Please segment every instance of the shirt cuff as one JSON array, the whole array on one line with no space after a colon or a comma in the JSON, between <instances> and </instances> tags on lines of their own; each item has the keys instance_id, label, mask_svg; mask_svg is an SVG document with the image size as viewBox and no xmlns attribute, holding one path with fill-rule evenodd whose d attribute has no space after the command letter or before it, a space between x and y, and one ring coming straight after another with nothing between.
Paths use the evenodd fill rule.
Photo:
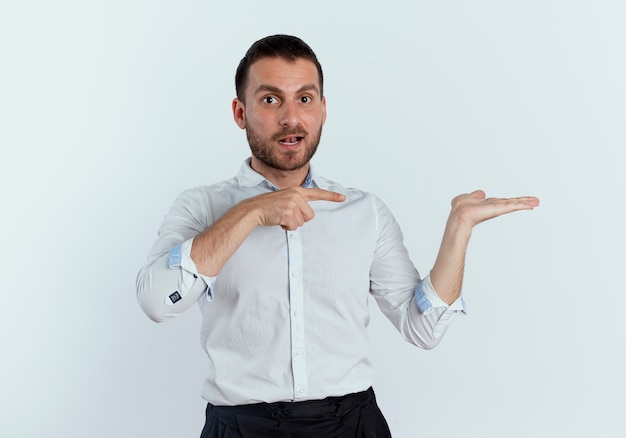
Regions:
<instances>
[{"instance_id":1,"label":"shirt cuff","mask_svg":"<svg viewBox=\"0 0 626 438\"><path fill-rule=\"evenodd\" d=\"M436 308L445 308L447 312L461 313L466 314L466 305L462 295L450 305L446 304L439 296L432 285L429 274L420 283L416 289L415 294L415 301L421 313L427 315L432 312Z\"/></svg>"},{"instance_id":2,"label":"shirt cuff","mask_svg":"<svg viewBox=\"0 0 626 438\"><path fill-rule=\"evenodd\" d=\"M174 247L169 251L168 266L172 269L181 269L185 271L183 275L183 281L181 287L181 296L171 299L174 303L176 298L181 299L190 288L193 283L192 280L188 287L185 287L185 277L190 277L194 280L201 278L206 285L205 294L207 301L213 301L213 295L212 291L216 278L200 274L190 255L193 239L189 239L181 244ZM187 276L184 275L186 272Z\"/></svg>"}]
</instances>

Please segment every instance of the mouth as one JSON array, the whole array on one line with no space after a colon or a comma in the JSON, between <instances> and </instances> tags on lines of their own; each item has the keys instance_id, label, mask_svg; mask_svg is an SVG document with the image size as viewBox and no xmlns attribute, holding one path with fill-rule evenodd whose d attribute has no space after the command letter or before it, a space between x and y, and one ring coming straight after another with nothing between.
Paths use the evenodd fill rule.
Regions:
<instances>
[{"instance_id":1,"label":"mouth","mask_svg":"<svg viewBox=\"0 0 626 438\"><path fill-rule=\"evenodd\" d=\"M290 136L278 139L278 141L281 145L289 147L295 146L299 144L302 140L305 137L301 136L295 135L294 136Z\"/></svg>"}]
</instances>

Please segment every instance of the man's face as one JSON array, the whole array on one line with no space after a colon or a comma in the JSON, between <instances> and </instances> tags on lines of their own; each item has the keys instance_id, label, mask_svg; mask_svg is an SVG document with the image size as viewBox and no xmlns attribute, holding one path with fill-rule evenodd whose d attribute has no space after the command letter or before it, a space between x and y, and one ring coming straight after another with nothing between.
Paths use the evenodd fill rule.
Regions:
<instances>
[{"instance_id":1,"label":"man's face","mask_svg":"<svg viewBox=\"0 0 626 438\"><path fill-rule=\"evenodd\" d=\"M317 69L314 63L305 59L298 59L294 62L277 57L275 58L263 58L253 63L250 67L245 94L245 104L237 98L233 102L233 109L235 120L241 129L245 129L253 157L253 168L260 170L294 171L307 165L317 148L326 114L325 100L320 94L320 87Z\"/></svg>"}]
</instances>

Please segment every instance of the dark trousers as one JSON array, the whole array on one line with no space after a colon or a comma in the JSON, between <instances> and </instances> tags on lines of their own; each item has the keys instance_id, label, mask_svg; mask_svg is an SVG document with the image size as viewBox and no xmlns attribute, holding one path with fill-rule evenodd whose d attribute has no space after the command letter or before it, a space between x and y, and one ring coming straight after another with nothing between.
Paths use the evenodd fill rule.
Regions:
<instances>
[{"instance_id":1,"label":"dark trousers","mask_svg":"<svg viewBox=\"0 0 626 438\"><path fill-rule=\"evenodd\" d=\"M370 388L366 391L339 397L329 397L325 399L299 402L261 403L237 406L215 406L209 403L206 410L206 422L200 438L390 438L391 434L386 421L377 405L373 390Z\"/></svg>"}]
</instances>

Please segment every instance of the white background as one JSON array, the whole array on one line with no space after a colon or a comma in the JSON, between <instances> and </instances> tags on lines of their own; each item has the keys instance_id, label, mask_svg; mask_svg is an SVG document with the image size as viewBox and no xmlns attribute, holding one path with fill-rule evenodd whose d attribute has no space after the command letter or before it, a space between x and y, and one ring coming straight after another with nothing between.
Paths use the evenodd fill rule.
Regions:
<instances>
[{"instance_id":1,"label":"white background","mask_svg":"<svg viewBox=\"0 0 626 438\"><path fill-rule=\"evenodd\" d=\"M313 47L325 68L328 117L315 165L320 174L375 193L389 204L403 228L411 256L423 275L432 267L452 196L479 188L494 196L537 195L542 207L478 225L469 248L464 291L470 315L455 320L444 342L435 350L423 351L406 344L374 307L370 333L378 375L375 389L395 437L624 437L625 299L624 164L626 141L626 7L622 1L597 0L316 2L272 1L61 1L4 2L0 8L0 88L1 292L0 435L6 437L197 437L204 421L200 390L205 362L199 346L199 312L195 309L161 326L148 321L136 303L134 284L162 219L177 194L188 187L220 181L235 174L248 151L244 133L235 126L230 112L235 66L253 41L272 33L297 34Z\"/></svg>"}]
</instances>

